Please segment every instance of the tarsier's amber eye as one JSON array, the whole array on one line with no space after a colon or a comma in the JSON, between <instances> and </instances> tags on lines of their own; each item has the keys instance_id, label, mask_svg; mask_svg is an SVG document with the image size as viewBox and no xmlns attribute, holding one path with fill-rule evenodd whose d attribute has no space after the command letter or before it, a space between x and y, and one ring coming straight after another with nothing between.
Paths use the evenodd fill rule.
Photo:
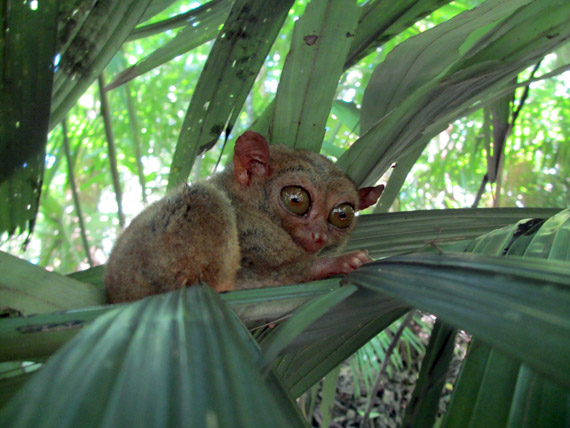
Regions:
<instances>
[{"instance_id":1,"label":"tarsier's amber eye","mask_svg":"<svg viewBox=\"0 0 570 428\"><path fill-rule=\"evenodd\" d=\"M299 215L303 215L306 214L310 207L311 201L310 197L307 191L300 187L296 186L286 186L281 191L281 199L285 208L292 213Z\"/></svg>"},{"instance_id":2,"label":"tarsier's amber eye","mask_svg":"<svg viewBox=\"0 0 570 428\"><path fill-rule=\"evenodd\" d=\"M329 223L338 228L342 229L346 228L350 226L354 218L354 208L351 204L344 203L340 204L334 208L329 215L328 219Z\"/></svg>"}]
</instances>

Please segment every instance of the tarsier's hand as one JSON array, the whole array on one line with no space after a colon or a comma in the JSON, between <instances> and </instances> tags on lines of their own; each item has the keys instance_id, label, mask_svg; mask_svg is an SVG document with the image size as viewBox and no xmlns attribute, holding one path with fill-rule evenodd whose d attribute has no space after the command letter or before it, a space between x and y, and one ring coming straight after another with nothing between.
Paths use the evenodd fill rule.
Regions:
<instances>
[{"instance_id":1,"label":"tarsier's hand","mask_svg":"<svg viewBox=\"0 0 570 428\"><path fill-rule=\"evenodd\" d=\"M313 267L312 272L314 276L314 279L321 279L340 274L347 274L364 264L372 261L367 250L357 250L340 256L332 257L319 257L316 261Z\"/></svg>"},{"instance_id":2,"label":"tarsier's hand","mask_svg":"<svg viewBox=\"0 0 570 428\"><path fill-rule=\"evenodd\" d=\"M338 257L340 263L342 267L342 272L340 273L346 274L351 272L359 267L364 264L372 261L367 250L357 250Z\"/></svg>"}]
</instances>

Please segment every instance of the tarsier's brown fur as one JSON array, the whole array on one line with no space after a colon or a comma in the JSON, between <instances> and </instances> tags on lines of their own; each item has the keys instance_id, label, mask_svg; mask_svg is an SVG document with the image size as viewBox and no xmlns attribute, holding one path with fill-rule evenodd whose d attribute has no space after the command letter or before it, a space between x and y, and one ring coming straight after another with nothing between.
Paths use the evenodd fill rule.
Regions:
<instances>
[{"instance_id":1,"label":"tarsier's brown fur","mask_svg":"<svg viewBox=\"0 0 570 428\"><path fill-rule=\"evenodd\" d=\"M195 184L182 186L138 215L117 241L106 267L105 282L109 302L131 301L204 281L218 291L304 282L350 272L370 260L366 251L356 251L339 256L322 256L323 251L330 255L340 251L348 239L356 221L341 230L328 222L330 211L341 204L348 204L358 210L375 203L384 186L370 187L359 190L343 171L321 155L276 145L270 147L260 134L248 130L236 142L233 164L209 179ZM284 206L280 192L288 186L300 187L310 195L310 208L302 215L292 214Z\"/></svg>"}]
</instances>

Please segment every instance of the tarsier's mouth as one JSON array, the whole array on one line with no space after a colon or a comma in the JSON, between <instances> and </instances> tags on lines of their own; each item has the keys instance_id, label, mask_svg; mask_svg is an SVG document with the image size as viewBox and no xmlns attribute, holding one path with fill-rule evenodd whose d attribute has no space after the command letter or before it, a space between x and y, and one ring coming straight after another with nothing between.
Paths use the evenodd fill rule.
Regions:
<instances>
[{"instance_id":1,"label":"tarsier's mouth","mask_svg":"<svg viewBox=\"0 0 570 428\"><path fill-rule=\"evenodd\" d=\"M323 243L315 242L311 240L307 241L308 240L303 240L297 243L306 251L312 254L316 254L318 253L325 247L326 243Z\"/></svg>"}]
</instances>

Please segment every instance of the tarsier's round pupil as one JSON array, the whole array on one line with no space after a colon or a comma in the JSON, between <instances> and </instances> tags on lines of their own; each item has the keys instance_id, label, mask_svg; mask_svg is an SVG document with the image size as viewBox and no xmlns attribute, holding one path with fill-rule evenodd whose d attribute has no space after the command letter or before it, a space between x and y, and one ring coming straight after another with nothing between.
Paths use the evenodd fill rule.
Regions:
<instances>
[{"instance_id":1,"label":"tarsier's round pupil","mask_svg":"<svg viewBox=\"0 0 570 428\"><path fill-rule=\"evenodd\" d=\"M354 207L348 203L344 203L338 205L330 212L328 220L330 224L338 228L342 229L346 228L350 226L353 220L354 216Z\"/></svg>"},{"instance_id":2,"label":"tarsier's round pupil","mask_svg":"<svg viewBox=\"0 0 570 428\"><path fill-rule=\"evenodd\" d=\"M303 215L307 213L310 207L311 201L310 197L308 193L305 189L297 186L286 186L281 191L281 200L285 208L290 212L297 215Z\"/></svg>"}]
</instances>

